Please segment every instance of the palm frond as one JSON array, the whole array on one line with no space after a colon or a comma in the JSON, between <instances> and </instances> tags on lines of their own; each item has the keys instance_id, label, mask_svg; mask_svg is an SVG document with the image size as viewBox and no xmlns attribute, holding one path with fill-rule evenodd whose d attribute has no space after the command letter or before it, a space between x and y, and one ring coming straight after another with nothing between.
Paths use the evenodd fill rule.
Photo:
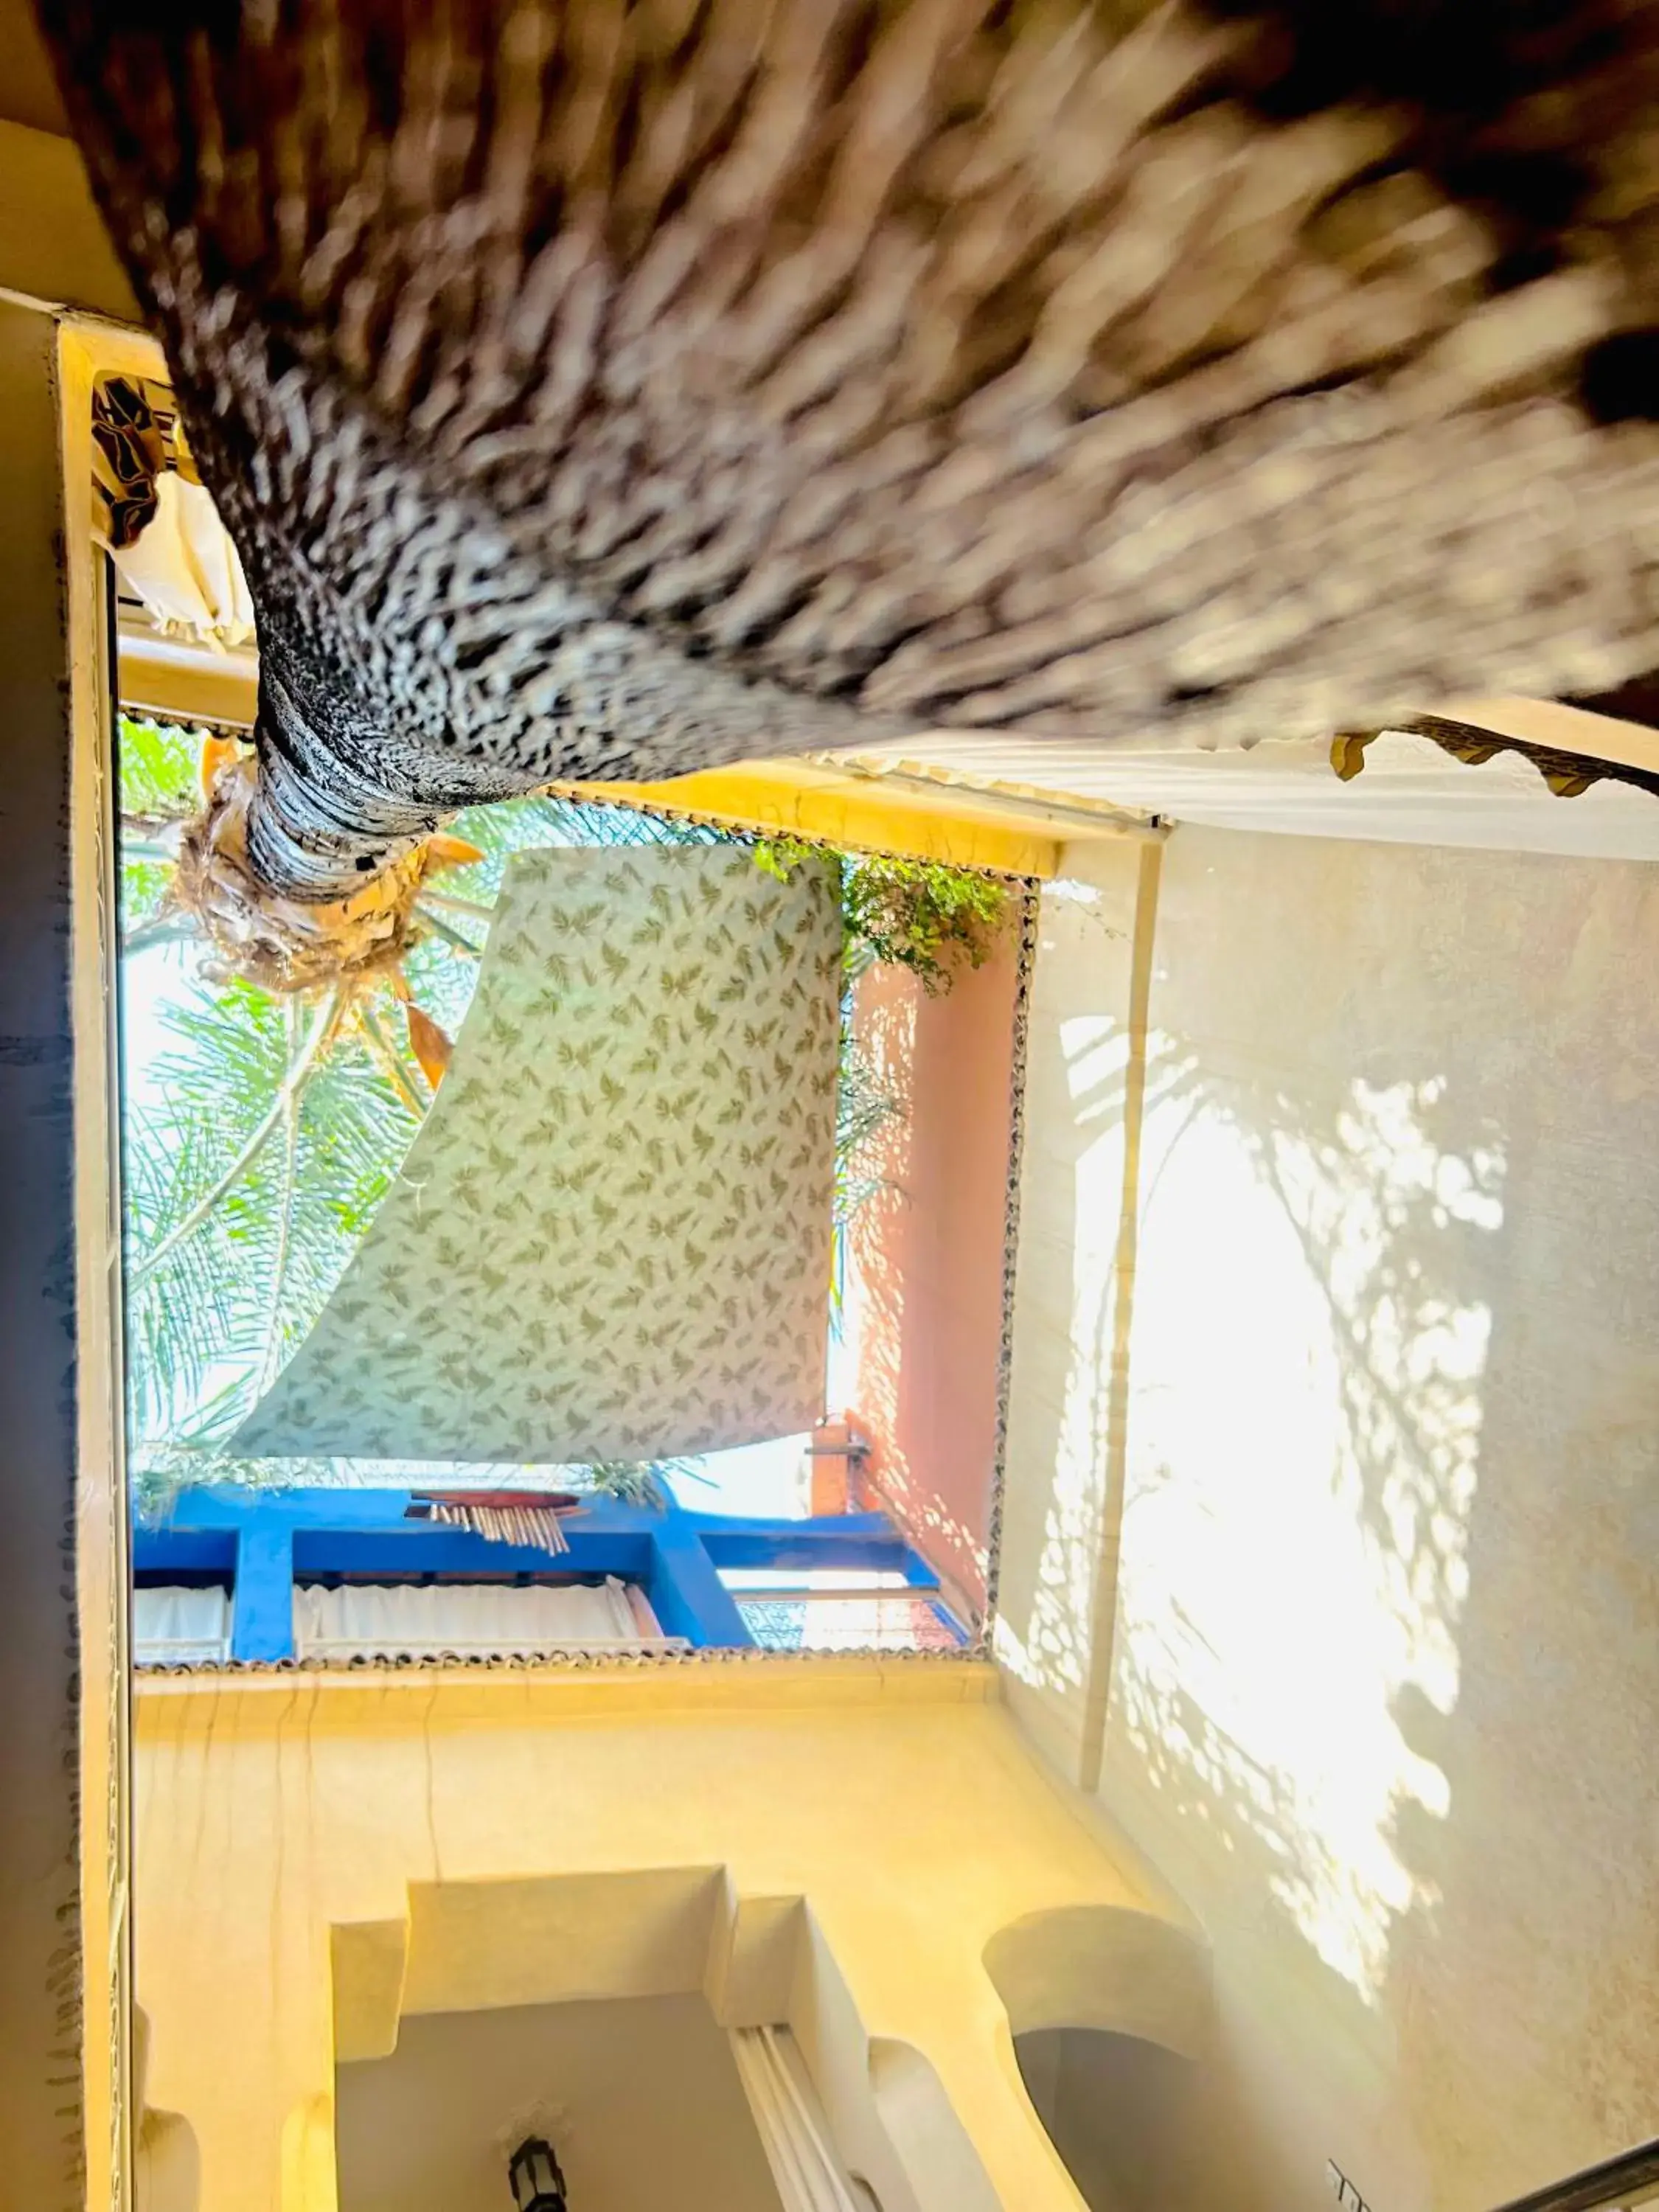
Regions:
<instances>
[{"instance_id":1,"label":"palm frond","mask_svg":"<svg viewBox=\"0 0 1659 2212\"><path fill-rule=\"evenodd\" d=\"M407 1151L417 1120L355 1038L334 1035L306 1061L325 1016L315 1015L295 1054L283 1006L240 981L164 1011L170 1045L157 1065L164 1104L130 1118L126 1191L134 1439L227 1435L316 1319Z\"/></svg>"},{"instance_id":2,"label":"palm frond","mask_svg":"<svg viewBox=\"0 0 1659 2212\"><path fill-rule=\"evenodd\" d=\"M117 737L117 768L119 810L123 817L157 817L166 820L176 820L192 809L198 796L202 733L197 729L123 715L118 720Z\"/></svg>"},{"instance_id":3,"label":"palm frond","mask_svg":"<svg viewBox=\"0 0 1659 2212\"><path fill-rule=\"evenodd\" d=\"M302 1091L311 1071L332 1039L341 1011L337 997L319 1010L308 1036L283 1069L269 1104L216 1181L173 1224L157 1244L136 1257L133 1275L139 1282L157 1267L172 1249L195 1233L222 1202L233 1214L240 1200L237 1188L260 1162L263 1151L286 1119L297 1112L297 1094Z\"/></svg>"},{"instance_id":4,"label":"palm frond","mask_svg":"<svg viewBox=\"0 0 1659 2212\"><path fill-rule=\"evenodd\" d=\"M301 1009L296 1000L289 999L284 1007L289 1054L289 1072L283 1090L283 1128L278 1164L276 1249L273 1262L264 1350L259 1363L255 1395L264 1393L280 1365L283 1345L283 1309L293 1243L293 1230L298 1196L297 1175L303 1086L295 1079L303 1066L303 1036Z\"/></svg>"},{"instance_id":5,"label":"palm frond","mask_svg":"<svg viewBox=\"0 0 1659 2212\"><path fill-rule=\"evenodd\" d=\"M879 1157L872 1151L883 1132L904 1115L903 1103L886 1088L856 1041L852 1026L853 1000L850 988L842 1006L831 1219L830 1311L831 1331L839 1340L844 1324L851 1224L865 1206L894 1187L891 1178L879 1170Z\"/></svg>"},{"instance_id":6,"label":"palm frond","mask_svg":"<svg viewBox=\"0 0 1659 2212\"><path fill-rule=\"evenodd\" d=\"M683 1457L646 1462L599 1462L568 1470L572 1487L586 1494L603 1496L617 1502L652 1510L664 1510L672 1501L669 1478L676 1476L700 1482L708 1482L701 1459Z\"/></svg>"}]
</instances>

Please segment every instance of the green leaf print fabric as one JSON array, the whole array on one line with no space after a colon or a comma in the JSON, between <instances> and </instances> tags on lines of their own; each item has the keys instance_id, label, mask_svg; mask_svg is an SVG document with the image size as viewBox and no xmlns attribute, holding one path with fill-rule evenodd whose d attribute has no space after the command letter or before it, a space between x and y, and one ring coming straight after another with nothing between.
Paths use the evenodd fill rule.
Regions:
<instances>
[{"instance_id":1,"label":"green leaf print fabric","mask_svg":"<svg viewBox=\"0 0 1659 2212\"><path fill-rule=\"evenodd\" d=\"M805 1430L822 1413L829 1287L842 923L836 881L830 867L803 866L781 884L732 846L540 850L518 856L507 873L475 995L447 1074L403 1168L319 1322L234 1439L240 1455L329 1455L554 1464L699 1454Z\"/></svg>"}]
</instances>

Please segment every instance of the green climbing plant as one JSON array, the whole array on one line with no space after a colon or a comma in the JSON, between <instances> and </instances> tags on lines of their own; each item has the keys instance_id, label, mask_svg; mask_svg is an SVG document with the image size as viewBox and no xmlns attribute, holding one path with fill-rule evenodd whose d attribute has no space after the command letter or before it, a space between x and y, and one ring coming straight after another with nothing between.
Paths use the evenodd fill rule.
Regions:
<instances>
[{"instance_id":1,"label":"green climbing plant","mask_svg":"<svg viewBox=\"0 0 1659 2212\"><path fill-rule=\"evenodd\" d=\"M991 876L939 863L891 855L840 854L842 913L851 963L872 961L901 966L916 975L930 996L949 992L963 963L977 969L990 957L1011 919L1012 903L1007 888ZM758 841L753 848L757 863L767 872L785 881L802 862L823 858L818 848L787 837Z\"/></svg>"}]
</instances>

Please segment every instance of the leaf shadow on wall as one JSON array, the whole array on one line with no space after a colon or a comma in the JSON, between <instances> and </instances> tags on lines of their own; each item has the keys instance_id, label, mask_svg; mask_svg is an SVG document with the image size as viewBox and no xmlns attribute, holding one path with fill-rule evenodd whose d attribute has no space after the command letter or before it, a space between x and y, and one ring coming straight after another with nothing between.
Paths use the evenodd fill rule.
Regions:
<instances>
[{"instance_id":1,"label":"leaf shadow on wall","mask_svg":"<svg viewBox=\"0 0 1659 2212\"><path fill-rule=\"evenodd\" d=\"M980 969L959 969L947 997L927 999L914 977L895 968L869 969L858 984L855 1029L860 1051L878 1085L899 1106L857 1158L854 1172L874 1187L850 1226L858 1398L873 1447L867 1471L872 1487L945 1581L952 1608L975 1624L983 1616L990 1566L990 1524L998 1432L1013 1029L1020 979L1012 935Z\"/></svg>"},{"instance_id":2,"label":"leaf shadow on wall","mask_svg":"<svg viewBox=\"0 0 1659 2212\"><path fill-rule=\"evenodd\" d=\"M1192 967L1155 999L1141 1175L1141 1223L1106 1795L1188 1897L1240 1912L1231 1956L1280 1993L1287 2034L1314 2048L1338 2032L1392 2074L1397 2101L1370 2147L1397 2189L1456 2208L1528 2189L1651 2131L1659 2027L1659 1884L1650 1846L1659 1796L1644 1745L1659 1723L1659 1516L1651 1438L1659 1430L1659 1289L1649 1263L1659 1238L1650 1145L1659 1039L1635 951L1659 938L1659 909L1640 870L1542 862L1525 902L1480 899L1483 855L1419 855L1431 895L1455 895L1465 927L1405 959L1351 962L1367 988L1322 1004L1321 989L1238 991L1248 958ZM1250 2130L1249 2056L1226 2045L1224 1990L1217 2089ZM1542 990L1526 974L1533 940L1577 948L1572 993ZM1099 1315L1073 1344L1073 1382L1103 1395ZM1101 1081L1079 1103L1092 1127L1121 1114L1121 1084Z\"/></svg>"}]
</instances>

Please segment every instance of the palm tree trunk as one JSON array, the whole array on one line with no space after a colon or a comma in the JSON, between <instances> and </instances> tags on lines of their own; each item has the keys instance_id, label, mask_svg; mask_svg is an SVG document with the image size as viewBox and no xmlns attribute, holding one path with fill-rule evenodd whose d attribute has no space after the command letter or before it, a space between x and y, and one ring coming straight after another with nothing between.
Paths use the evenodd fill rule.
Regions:
<instances>
[{"instance_id":1,"label":"palm tree trunk","mask_svg":"<svg viewBox=\"0 0 1659 2212\"><path fill-rule=\"evenodd\" d=\"M191 448L243 557L261 636L260 788L247 825L255 874L295 898L342 899L455 808L559 781L654 780L706 766L948 726L1072 739L1229 746L1385 725L1461 693L1604 694L1659 665L1658 258L1648 134L1659 73L1659 14L1633 0L1510 9L1455 0L1227 7L784 0L768 9L681 10L670 43L592 36L590 8L531 0L539 64L501 73L494 7L313 0L300 33L328 55L329 112L295 112L317 76L252 8L40 0L90 173L138 289L166 336Z\"/></svg>"}]
</instances>

